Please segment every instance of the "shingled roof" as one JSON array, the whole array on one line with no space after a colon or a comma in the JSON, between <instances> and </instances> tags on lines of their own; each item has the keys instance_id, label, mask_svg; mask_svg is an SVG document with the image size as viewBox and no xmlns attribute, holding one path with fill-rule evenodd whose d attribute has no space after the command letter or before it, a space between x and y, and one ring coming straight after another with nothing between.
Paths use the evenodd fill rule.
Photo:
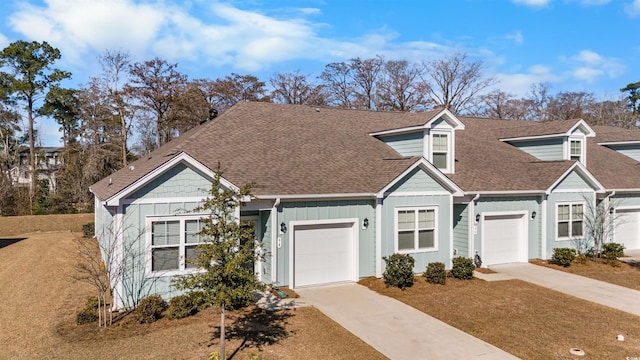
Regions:
<instances>
[{"instance_id":1,"label":"shingled roof","mask_svg":"<svg viewBox=\"0 0 640 360\"><path fill-rule=\"evenodd\" d=\"M440 111L417 113L396 113L263 103L238 103L217 118L193 129L126 167L93 185L90 190L101 200L106 200L125 190L154 170L182 153L186 153L211 170L215 170L219 162L226 179L239 186L249 183L256 184L254 192L257 196L339 194L375 194L417 161L420 157L404 157L378 139L368 134L394 129L421 126L433 119ZM455 173L447 176L466 192L491 191L545 191L573 165L575 161L541 161L509 144L498 140L506 134L552 134L568 131L577 121L539 123L458 117L465 125L465 130L456 132ZM614 151L598 145L598 138L588 141L588 169L608 188L640 188L640 167L638 163ZM632 179L615 176L621 172L630 171Z\"/></svg>"}]
</instances>

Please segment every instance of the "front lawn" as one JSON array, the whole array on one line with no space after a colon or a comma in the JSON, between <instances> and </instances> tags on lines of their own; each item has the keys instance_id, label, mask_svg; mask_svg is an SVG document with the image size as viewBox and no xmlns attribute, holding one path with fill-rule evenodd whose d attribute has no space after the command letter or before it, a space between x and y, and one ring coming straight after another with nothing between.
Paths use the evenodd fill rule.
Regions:
<instances>
[{"instance_id":1,"label":"front lawn","mask_svg":"<svg viewBox=\"0 0 640 360\"><path fill-rule=\"evenodd\" d=\"M152 324L138 324L128 320L123 320L106 329L90 324L79 326L75 324L76 311L83 305L87 296L95 295L90 287L73 279L74 264L77 260L74 239L82 234L65 231L49 232L47 227L41 227L43 232L11 237L7 235L25 232L17 230L18 219L10 219L9 224L0 217L0 344L0 359L207 359L210 353L218 350L219 312L212 307L192 317L179 320L162 319ZM255 355L259 359L304 359L308 358L381 359L386 358L313 307L270 312L257 308L227 313L227 356L240 360L248 359ZM70 217L54 218L60 222L55 226L78 230L76 225L87 221L85 214L75 218ZM12 232L4 233L4 229L12 228Z\"/></svg>"},{"instance_id":2,"label":"front lawn","mask_svg":"<svg viewBox=\"0 0 640 360\"><path fill-rule=\"evenodd\" d=\"M632 265L619 261L614 262L613 266L602 259L597 262L588 259L584 264L574 261L569 267L565 267L553 264L546 260L535 260L530 262L534 264L548 267L557 270L563 271L622 286L636 290L640 290L640 268L638 264Z\"/></svg>"},{"instance_id":3,"label":"front lawn","mask_svg":"<svg viewBox=\"0 0 640 360\"><path fill-rule=\"evenodd\" d=\"M387 288L381 279L362 279L360 283L380 293L394 298L519 357L523 359L578 359L569 353L569 348L580 348L587 353L582 359L620 359L640 357L640 318L629 314L518 280L487 282L478 279L468 280L447 279L446 286L429 284L423 278L418 276L414 285L403 291L396 288ZM616 335L624 335L624 341L617 341Z\"/></svg>"}]
</instances>

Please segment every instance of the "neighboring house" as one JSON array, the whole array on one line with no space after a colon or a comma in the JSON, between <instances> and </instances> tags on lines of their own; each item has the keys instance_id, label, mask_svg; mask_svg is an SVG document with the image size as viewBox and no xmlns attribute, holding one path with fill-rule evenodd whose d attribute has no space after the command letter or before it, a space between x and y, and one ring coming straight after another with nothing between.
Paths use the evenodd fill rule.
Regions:
<instances>
[{"instance_id":1,"label":"neighboring house","mask_svg":"<svg viewBox=\"0 0 640 360\"><path fill-rule=\"evenodd\" d=\"M36 162L38 170L37 176L39 180L46 180L51 193L55 192L57 187L57 181L56 177L61 165L62 160L61 155L63 148L59 147L38 147L36 150ZM19 152L19 160L17 165L10 169L10 174L15 185L22 186L30 186L31 182L31 167L29 164L29 149L24 149Z\"/></svg>"},{"instance_id":2,"label":"neighboring house","mask_svg":"<svg viewBox=\"0 0 640 360\"><path fill-rule=\"evenodd\" d=\"M369 276L381 276L384 270L383 257L400 252L415 257L415 272L423 271L428 263L438 261L450 266L453 257L480 255L485 265L551 258L553 248L575 246L577 241L584 238L584 213L597 202L613 202L628 221L615 232L613 239L629 248L640 248L640 131L588 126L582 119L543 123L481 119L455 116L446 109L419 113L394 113L260 103L239 103L219 117L188 132L91 187L95 196L96 234L101 244L113 244L116 262L135 250L133 268L114 281L119 292L136 284L168 298L178 294L170 278L193 270L185 260L197 245L200 214L190 212L207 196L215 170L220 163L226 187L232 188L253 182L255 199L239 210L240 219L254 221L265 260L255 265L256 274L267 283L297 287L356 280Z\"/></svg>"}]
</instances>

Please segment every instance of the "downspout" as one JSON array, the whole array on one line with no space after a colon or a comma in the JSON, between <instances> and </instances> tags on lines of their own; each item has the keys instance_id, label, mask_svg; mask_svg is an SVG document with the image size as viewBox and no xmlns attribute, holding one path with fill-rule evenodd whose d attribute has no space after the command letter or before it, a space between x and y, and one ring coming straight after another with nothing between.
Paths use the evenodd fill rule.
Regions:
<instances>
[{"instance_id":1,"label":"downspout","mask_svg":"<svg viewBox=\"0 0 640 360\"><path fill-rule=\"evenodd\" d=\"M278 261L277 252L277 245L279 232L278 228L277 209L280 204L281 199L278 197L275 201L273 206L271 210L271 224L272 228L271 233L271 281L272 285L277 283L277 259Z\"/></svg>"},{"instance_id":2,"label":"downspout","mask_svg":"<svg viewBox=\"0 0 640 360\"><path fill-rule=\"evenodd\" d=\"M475 205L476 201L480 198L480 194L478 192L471 200L469 204L470 205L469 210L469 215L468 215L470 223L469 229L468 240L468 257L473 258L475 255L475 236L477 233L477 225L475 222Z\"/></svg>"}]
</instances>

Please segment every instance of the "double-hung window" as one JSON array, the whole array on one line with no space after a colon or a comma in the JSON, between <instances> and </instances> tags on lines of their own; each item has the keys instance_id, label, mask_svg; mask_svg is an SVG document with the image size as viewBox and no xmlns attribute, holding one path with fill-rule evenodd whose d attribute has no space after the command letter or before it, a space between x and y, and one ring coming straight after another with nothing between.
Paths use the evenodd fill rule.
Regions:
<instances>
[{"instance_id":1,"label":"double-hung window","mask_svg":"<svg viewBox=\"0 0 640 360\"><path fill-rule=\"evenodd\" d=\"M557 238L560 240L564 240L574 238L579 238L583 236L584 212L584 204L559 204L557 207Z\"/></svg>"},{"instance_id":2,"label":"double-hung window","mask_svg":"<svg viewBox=\"0 0 640 360\"><path fill-rule=\"evenodd\" d=\"M437 214L435 208L414 208L410 209L396 209L396 243L398 252L408 252L437 250Z\"/></svg>"},{"instance_id":3,"label":"double-hung window","mask_svg":"<svg viewBox=\"0 0 640 360\"><path fill-rule=\"evenodd\" d=\"M582 161L582 141L580 140L570 140L570 160Z\"/></svg>"},{"instance_id":4,"label":"double-hung window","mask_svg":"<svg viewBox=\"0 0 640 360\"><path fill-rule=\"evenodd\" d=\"M444 170L448 169L449 155L449 145L448 134L444 133L432 133L432 164L440 170Z\"/></svg>"},{"instance_id":5,"label":"double-hung window","mask_svg":"<svg viewBox=\"0 0 640 360\"><path fill-rule=\"evenodd\" d=\"M149 235L148 233L149 253L149 267L152 272L179 272L196 267L187 259L196 257L196 247L202 240L199 234L202 228L202 220L198 217L177 217L173 216L165 218L149 218L148 223Z\"/></svg>"}]
</instances>

